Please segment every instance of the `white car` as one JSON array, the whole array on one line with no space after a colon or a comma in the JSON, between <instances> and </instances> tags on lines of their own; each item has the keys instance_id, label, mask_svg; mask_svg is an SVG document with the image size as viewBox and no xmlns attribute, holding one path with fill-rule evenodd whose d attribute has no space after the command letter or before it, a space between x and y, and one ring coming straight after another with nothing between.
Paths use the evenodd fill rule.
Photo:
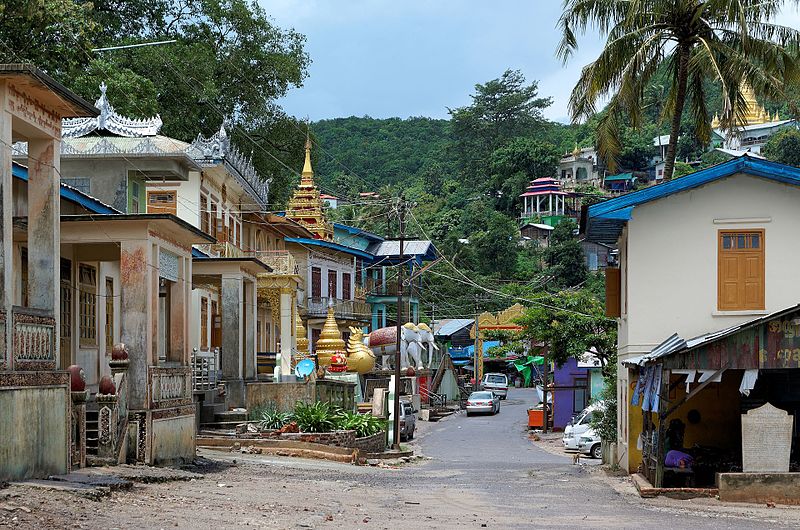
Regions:
<instances>
[{"instance_id":1,"label":"white car","mask_svg":"<svg viewBox=\"0 0 800 530\"><path fill-rule=\"evenodd\" d=\"M476 413L488 413L492 415L499 413L500 405L499 397L490 391L475 391L470 394L466 404L466 412L468 417Z\"/></svg>"},{"instance_id":2,"label":"white car","mask_svg":"<svg viewBox=\"0 0 800 530\"><path fill-rule=\"evenodd\" d=\"M598 459L602 459L602 448L600 436L592 429L589 429L582 434L581 433L578 443L578 451L583 454L589 455L593 458Z\"/></svg>"},{"instance_id":3,"label":"white car","mask_svg":"<svg viewBox=\"0 0 800 530\"><path fill-rule=\"evenodd\" d=\"M509 383L508 376L501 373L488 373L483 376L481 383L481 389L484 390L491 391L503 401L507 398Z\"/></svg>"},{"instance_id":4,"label":"white car","mask_svg":"<svg viewBox=\"0 0 800 530\"><path fill-rule=\"evenodd\" d=\"M579 439L581 435L590 429L590 424L592 417L592 413L597 412L603 412L604 404L601 400L589 406L577 415L574 418L565 428L563 433L562 442L564 449L571 450L578 450Z\"/></svg>"}]
</instances>

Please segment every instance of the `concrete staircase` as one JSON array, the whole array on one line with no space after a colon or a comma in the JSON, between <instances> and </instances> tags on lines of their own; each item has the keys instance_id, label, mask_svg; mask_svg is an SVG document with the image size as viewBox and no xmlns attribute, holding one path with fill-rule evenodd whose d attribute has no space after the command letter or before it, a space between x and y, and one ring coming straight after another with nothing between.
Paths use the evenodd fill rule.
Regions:
<instances>
[{"instance_id":1,"label":"concrete staircase","mask_svg":"<svg viewBox=\"0 0 800 530\"><path fill-rule=\"evenodd\" d=\"M229 411L225 403L225 395L220 395L217 389L198 391L194 391L194 400L197 410L197 428L198 432L205 430L234 430L236 426L248 420L248 415L247 411L242 412L236 411Z\"/></svg>"}]
</instances>

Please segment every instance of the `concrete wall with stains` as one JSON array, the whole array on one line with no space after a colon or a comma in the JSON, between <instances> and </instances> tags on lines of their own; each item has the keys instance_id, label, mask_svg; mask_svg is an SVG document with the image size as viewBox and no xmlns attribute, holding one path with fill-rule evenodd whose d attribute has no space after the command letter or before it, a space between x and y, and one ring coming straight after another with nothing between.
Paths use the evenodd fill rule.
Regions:
<instances>
[{"instance_id":1,"label":"concrete wall with stains","mask_svg":"<svg viewBox=\"0 0 800 530\"><path fill-rule=\"evenodd\" d=\"M164 465L189 462L195 458L195 415L160 419L153 419L152 424L152 443L153 465Z\"/></svg>"},{"instance_id":2,"label":"concrete wall with stains","mask_svg":"<svg viewBox=\"0 0 800 530\"><path fill-rule=\"evenodd\" d=\"M45 477L51 474L62 474L68 471L69 423L67 413L70 397L67 385L55 387L34 386L21 388L0 388L0 476L0 480L17 480L34 477Z\"/></svg>"}]
</instances>

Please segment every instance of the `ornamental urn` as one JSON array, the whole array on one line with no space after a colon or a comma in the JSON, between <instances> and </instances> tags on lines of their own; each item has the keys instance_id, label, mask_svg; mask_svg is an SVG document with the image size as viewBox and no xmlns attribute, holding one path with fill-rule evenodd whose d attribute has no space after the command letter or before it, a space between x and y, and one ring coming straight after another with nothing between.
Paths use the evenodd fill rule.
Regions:
<instances>
[{"instance_id":1,"label":"ornamental urn","mask_svg":"<svg viewBox=\"0 0 800 530\"><path fill-rule=\"evenodd\" d=\"M116 395L116 388L114 383L110 376L106 375L101 378L99 385L98 393L104 395Z\"/></svg>"},{"instance_id":2,"label":"ornamental urn","mask_svg":"<svg viewBox=\"0 0 800 530\"><path fill-rule=\"evenodd\" d=\"M81 392L85 390L85 372L80 366L76 365L72 365L67 368L70 374L71 392Z\"/></svg>"}]
</instances>

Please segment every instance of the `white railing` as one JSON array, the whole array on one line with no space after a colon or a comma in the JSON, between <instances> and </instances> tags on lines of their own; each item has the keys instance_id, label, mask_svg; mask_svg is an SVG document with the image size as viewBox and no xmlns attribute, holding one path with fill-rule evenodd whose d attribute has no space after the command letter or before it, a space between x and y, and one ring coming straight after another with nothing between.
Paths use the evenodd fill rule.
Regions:
<instances>
[{"instance_id":1,"label":"white railing","mask_svg":"<svg viewBox=\"0 0 800 530\"><path fill-rule=\"evenodd\" d=\"M192 372L191 367L187 366L169 367L160 367L150 366L152 401L155 406L165 405L166 406L175 404L178 402L186 402L191 400L191 382Z\"/></svg>"},{"instance_id":2,"label":"white railing","mask_svg":"<svg viewBox=\"0 0 800 530\"><path fill-rule=\"evenodd\" d=\"M210 390L216 387L219 379L218 368L219 370L219 348L208 351L199 351L195 349L192 354L191 362L192 374L192 387L194 391L201 391Z\"/></svg>"}]
</instances>

